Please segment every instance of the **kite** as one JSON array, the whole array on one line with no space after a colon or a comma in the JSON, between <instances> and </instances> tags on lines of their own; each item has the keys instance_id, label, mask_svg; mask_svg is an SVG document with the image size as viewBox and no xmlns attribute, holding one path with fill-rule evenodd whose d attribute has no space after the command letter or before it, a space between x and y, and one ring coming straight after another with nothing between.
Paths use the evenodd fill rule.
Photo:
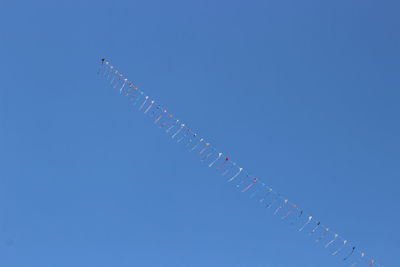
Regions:
<instances>
[{"instance_id":1,"label":"kite","mask_svg":"<svg viewBox=\"0 0 400 267\"><path fill-rule=\"evenodd\" d=\"M303 221L304 210L298 209L298 205L293 203L276 192L259 178L254 178L249 172L226 156L221 157L226 154L222 152L205 139L201 137L184 123L159 105L155 105L156 101L152 99L130 81L104 58L102 58L97 73L109 81L112 88L118 88L120 94L128 97L134 106L142 101L138 109L142 113L151 118L154 123L174 140L178 143L187 143L183 146L189 151L200 157L201 162L207 162L207 166L216 170L223 176L232 172L232 176L226 181L229 183L235 180L238 180L235 187L239 189L242 193L251 192L249 197L254 199L257 195L259 203L267 202L266 208L269 208L278 201L281 203L275 210L273 214L284 220L294 212L299 210L298 216L292 216L291 219L299 222ZM306 221L297 231L302 232L310 223L315 224L315 227L308 233L311 235L317 232L320 227L323 227L323 232L315 240L316 243L326 238L330 234L334 236L324 246L327 250L335 246L339 238L339 234L335 233L329 228L325 226L319 221L315 221L313 216L309 215ZM343 240L342 244L331 253L332 257L346 251L350 243L346 240ZM368 262L368 267L383 267L383 265L378 263L372 257ZM353 256L357 248L352 245L351 249L343 259L346 260ZM349 267L354 267L365 257L365 253L361 253L360 258L352 263ZM243 189L242 186L247 182L250 182ZM283 216L279 214L283 212Z\"/></svg>"}]
</instances>

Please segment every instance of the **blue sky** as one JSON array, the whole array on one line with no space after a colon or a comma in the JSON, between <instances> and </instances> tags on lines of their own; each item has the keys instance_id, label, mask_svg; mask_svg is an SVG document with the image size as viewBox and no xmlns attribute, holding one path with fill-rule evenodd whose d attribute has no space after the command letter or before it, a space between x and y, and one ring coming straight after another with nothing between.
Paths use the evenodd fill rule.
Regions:
<instances>
[{"instance_id":1,"label":"blue sky","mask_svg":"<svg viewBox=\"0 0 400 267\"><path fill-rule=\"evenodd\" d=\"M400 21L398 14L400 4L396 1L337 1L326 3L314 1L66 1L4 2L0 10L1 31L0 148L0 265L9 267L120 266L178 267L301 266L348 266L338 257L333 257L307 234L303 234L236 190L194 157L173 142L96 74L100 57L106 57L148 94L154 97L230 157L333 229L387 266L397 266L400 238L398 204L400 133L399 119Z\"/></svg>"}]
</instances>

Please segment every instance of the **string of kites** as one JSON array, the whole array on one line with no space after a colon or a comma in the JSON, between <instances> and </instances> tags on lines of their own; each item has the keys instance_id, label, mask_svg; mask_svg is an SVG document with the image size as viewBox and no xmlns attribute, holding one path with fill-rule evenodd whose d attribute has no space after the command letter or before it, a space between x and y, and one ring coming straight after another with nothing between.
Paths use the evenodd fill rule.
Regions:
<instances>
[{"instance_id":1,"label":"string of kites","mask_svg":"<svg viewBox=\"0 0 400 267\"><path fill-rule=\"evenodd\" d=\"M134 106L137 106L139 111L150 117L154 124L165 131L170 137L178 143L183 145L185 149L199 157L200 161L206 164L207 167L215 169L229 183L234 185L241 193L248 194L250 198L254 199L282 220L290 220L292 225L297 224L299 232L305 232L312 237L315 242L320 244L329 251L332 256L339 256L351 267L359 266L378 267L385 267L373 258L368 256L349 241L325 226L313 216L309 215L302 209L274 190L260 179L252 175L246 170L217 149L206 140L202 138L186 124L178 119L176 117L137 87L105 59L101 59L101 64L97 73L105 77L113 88L119 90L119 93L128 97L132 102Z\"/></svg>"}]
</instances>

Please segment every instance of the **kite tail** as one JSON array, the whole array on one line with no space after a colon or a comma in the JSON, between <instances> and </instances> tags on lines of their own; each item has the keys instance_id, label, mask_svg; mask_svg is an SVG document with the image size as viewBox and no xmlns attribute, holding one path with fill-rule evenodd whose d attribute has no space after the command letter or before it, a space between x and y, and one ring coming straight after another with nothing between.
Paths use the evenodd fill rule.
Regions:
<instances>
[{"instance_id":1,"label":"kite tail","mask_svg":"<svg viewBox=\"0 0 400 267\"><path fill-rule=\"evenodd\" d=\"M239 171L228 180L228 182L230 182L234 180L243 170L243 168L239 168Z\"/></svg>"},{"instance_id":2,"label":"kite tail","mask_svg":"<svg viewBox=\"0 0 400 267\"><path fill-rule=\"evenodd\" d=\"M335 251L331 254L333 256L337 255L346 245L347 244L347 240L344 240L343 245L341 246Z\"/></svg>"},{"instance_id":3,"label":"kite tail","mask_svg":"<svg viewBox=\"0 0 400 267\"><path fill-rule=\"evenodd\" d=\"M356 248L357 247L353 246L351 251L343 260L345 261L350 257L352 256Z\"/></svg>"},{"instance_id":4,"label":"kite tail","mask_svg":"<svg viewBox=\"0 0 400 267\"><path fill-rule=\"evenodd\" d=\"M229 169L226 169L222 174L221 172L221 176L225 176L229 171Z\"/></svg>"},{"instance_id":5,"label":"kite tail","mask_svg":"<svg viewBox=\"0 0 400 267\"><path fill-rule=\"evenodd\" d=\"M360 256L360 258L351 264L350 267L354 267L355 266L361 261L362 261L365 255L365 253L361 253Z\"/></svg>"},{"instance_id":6,"label":"kite tail","mask_svg":"<svg viewBox=\"0 0 400 267\"><path fill-rule=\"evenodd\" d=\"M280 206L274 211L274 215L276 215L282 208L282 206Z\"/></svg>"},{"instance_id":7,"label":"kite tail","mask_svg":"<svg viewBox=\"0 0 400 267\"><path fill-rule=\"evenodd\" d=\"M236 184L236 188L240 188L245 182L248 178L250 178L249 174L246 174L246 176L242 178L240 182Z\"/></svg>"},{"instance_id":8,"label":"kite tail","mask_svg":"<svg viewBox=\"0 0 400 267\"><path fill-rule=\"evenodd\" d=\"M325 228L325 229L324 233L319 236L315 241L315 242L319 242L321 240L327 235L330 230L329 228Z\"/></svg>"},{"instance_id":9,"label":"kite tail","mask_svg":"<svg viewBox=\"0 0 400 267\"><path fill-rule=\"evenodd\" d=\"M107 61L105 61L105 63L102 73L99 74L103 76L103 77L106 76L107 71L109 70L109 65L108 67L109 62Z\"/></svg>"},{"instance_id":10,"label":"kite tail","mask_svg":"<svg viewBox=\"0 0 400 267\"><path fill-rule=\"evenodd\" d=\"M153 100L152 99L151 103L144 112L144 114L148 114L147 113L151 108L154 104L156 102Z\"/></svg>"},{"instance_id":11,"label":"kite tail","mask_svg":"<svg viewBox=\"0 0 400 267\"><path fill-rule=\"evenodd\" d=\"M114 73L113 67L114 68L113 66L110 66L109 69L106 79L107 81L112 77L112 73Z\"/></svg>"},{"instance_id":12,"label":"kite tail","mask_svg":"<svg viewBox=\"0 0 400 267\"><path fill-rule=\"evenodd\" d=\"M320 222L317 222L317 224L313 230L309 233L311 235L315 233L319 227L320 226Z\"/></svg>"},{"instance_id":13,"label":"kite tail","mask_svg":"<svg viewBox=\"0 0 400 267\"><path fill-rule=\"evenodd\" d=\"M140 111L144 106L149 98L149 96L146 96L144 101L139 108Z\"/></svg>"},{"instance_id":14,"label":"kite tail","mask_svg":"<svg viewBox=\"0 0 400 267\"><path fill-rule=\"evenodd\" d=\"M257 188L250 196L249 198L254 198L256 194L260 191L260 188Z\"/></svg>"},{"instance_id":15,"label":"kite tail","mask_svg":"<svg viewBox=\"0 0 400 267\"><path fill-rule=\"evenodd\" d=\"M113 68L113 66L109 65L110 66L106 66L105 72L104 70L103 77L104 75L107 81L109 76ZM106 65L110 64L107 62L106 62Z\"/></svg>"},{"instance_id":16,"label":"kite tail","mask_svg":"<svg viewBox=\"0 0 400 267\"><path fill-rule=\"evenodd\" d=\"M209 153L202 158L201 161L204 161L210 157L214 152L213 151Z\"/></svg>"},{"instance_id":17,"label":"kite tail","mask_svg":"<svg viewBox=\"0 0 400 267\"><path fill-rule=\"evenodd\" d=\"M297 205L292 205L290 209L281 219L284 219L291 215L297 208Z\"/></svg>"},{"instance_id":18,"label":"kite tail","mask_svg":"<svg viewBox=\"0 0 400 267\"><path fill-rule=\"evenodd\" d=\"M160 128L162 128L168 125L168 123L172 120L173 116L172 114L169 114L167 118L160 126Z\"/></svg>"},{"instance_id":19,"label":"kite tail","mask_svg":"<svg viewBox=\"0 0 400 267\"><path fill-rule=\"evenodd\" d=\"M171 131L171 129L173 129L177 124L178 126L179 120L176 120L174 125L173 123L166 131L167 133Z\"/></svg>"},{"instance_id":20,"label":"kite tail","mask_svg":"<svg viewBox=\"0 0 400 267\"><path fill-rule=\"evenodd\" d=\"M204 147L199 153L200 155L207 149L210 144L208 143L206 143Z\"/></svg>"},{"instance_id":21,"label":"kite tail","mask_svg":"<svg viewBox=\"0 0 400 267\"><path fill-rule=\"evenodd\" d=\"M129 96L131 93L132 88L133 84L132 82L129 82L128 87L126 91L125 96Z\"/></svg>"},{"instance_id":22,"label":"kite tail","mask_svg":"<svg viewBox=\"0 0 400 267\"><path fill-rule=\"evenodd\" d=\"M259 201L261 204L272 192L272 188L268 188L267 193L263 196L265 197L262 197Z\"/></svg>"},{"instance_id":23,"label":"kite tail","mask_svg":"<svg viewBox=\"0 0 400 267\"><path fill-rule=\"evenodd\" d=\"M302 210L301 210L298 217L299 218L303 215L304 211Z\"/></svg>"},{"instance_id":24,"label":"kite tail","mask_svg":"<svg viewBox=\"0 0 400 267\"><path fill-rule=\"evenodd\" d=\"M217 158L208 165L208 167L212 167L215 163L216 162L220 159L223 154L224 153L219 153Z\"/></svg>"},{"instance_id":25,"label":"kite tail","mask_svg":"<svg viewBox=\"0 0 400 267\"><path fill-rule=\"evenodd\" d=\"M140 94L133 103L134 107L137 103L138 104L140 97L143 96L144 92L143 94L143 91L141 91Z\"/></svg>"},{"instance_id":26,"label":"kite tail","mask_svg":"<svg viewBox=\"0 0 400 267\"><path fill-rule=\"evenodd\" d=\"M107 64L109 64L109 62L106 62L106 66L104 71L103 74L103 75L106 79L107 81L108 79L109 73L112 68L112 66Z\"/></svg>"},{"instance_id":27,"label":"kite tail","mask_svg":"<svg viewBox=\"0 0 400 267\"><path fill-rule=\"evenodd\" d=\"M181 124L181 127L178 129L179 130L172 135L172 139L174 139L176 135L180 133L181 131L185 126L185 124Z\"/></svg>"},{"instance_id":28,"label":"kite tail","mask_svg":"<svg viewBox=\"0 0 400 267\"><path fill-rule=\"evenodd\" d=\"M120 93L121 95L124 87L125 87L127 80L125 77L124 82L120 89Z\"/></svg>"},{"instance_id":29,"label":"kite tail","mask_svg":"<svg viewBox=\"0 0 400 267\"><path fill-rule=\"evenodd\" d=\"M151 117L155 117L158 112L160 111L161 107L160 105L157 105L155 109L154 108L150 116Z\"/></svg>"},{"instance_id":30,"label":"kite tail","mask_svg":"<svg viewBox=\"0 0 400 267\"><path fill-rule=\"evenodd\" d=\"M299 232L303 231L304 228L311 222L312 218L312 216L309 216L308 221L298 230Z\"/></svg>"},{"instance_id":31,"label":"kite tail","mask_svg":"<svg viewBox=\"0 0 400 267\"><path fill-rule=\"evenodd\" d=\"M247 191L252 187L253 187L256 182L257 182L257 178L253 178L253 181L246 187L242 190L242 194L243 193Z\"/></svg>"},{"instance_id":32,"label":"kite tail","mask_svg":"<svg viewBox=\"0 0 400 267\"><path fill-rule=\"evenodd\" d=\"M177 142L180 143L183 139L187 137L191 131L191 129L188 129L184 135L179 139L178 140Z\"/></svg>"},{"instance_id":33,"label":"kite tail","mask_svg":"<svg viewBox=\"0 0 400 267\"><path fill-rule=\"evenodd\" d=\"M243 193L249 190L254 184L255 183L252 183L250 184L241 191Z\"/></svg>"},{"instance_id":34,"label":"kite tail","mask_svg":"<svg viewBox=\"0 0 400 267\"><path fill-rule=\"evenodd\" d=\"M274 203L276 202L279 197L279 195L276 195L266 206L267 209L271 208Z\"/></svg>"},{"instance_id":35,"label":"kite tail","mask_svg":"<svg viewBox=\"0 0 400 267\"><path fill-rule=\"evenodd\" d=\"M136 87L135 86L132 91L132 88L133 84L131 82L132 86L130 84L130 87L128 88L130 88L129 92L126 93L126 96L129 96L129 100L132 101L134 101L134 106L137 100L138 98L139 100L140 95L144 94L141 91L139 96L139 94L135 94L137 93L139 89ZM135 99L136 97L136 101Z\"/></svg>"},{"instance_id":36,"label":"kite tail","mask_svg":"<svg viewBox=\"0 0 400 267\"><path fill-rule=\"evenodd\" d=\"M103 57L101 60L101 65L99 67L97 74L100 74L101 70L104 66L104 62L105 60Z\"/></svg>"},{"instance_id":37,"label":"kite tail","mask_svg":"<svg viewBox=\"0 0 400 267\"><path fill-rule=\"evenodd\" d=\"M275 215L288 203L288 200L284 200L284 204L279 206L274 212L274 216Z\"/></svg>"},{"instance_id":38,"label":"kite tail","mask_svg":"<svg viewBox=\"0 0 400 267\"><path fill-rule=\"evenodd\" d=\"M192 137L189 138L188 143L184 146L187 148L191 143L192 145L193 139L195 139L197 135L198 134L194 133L193 132Z\"/></svg>"},{"instance_id":39,"label":"kite tail","mask_svg":"<svg viewBox=\"0 0 400 267\"><path fill-rule=\"evenodd\" d=\"M197 149L197 148L204 140L205 139L201 138L198 143L194 146L192 147L190 151L193 151Z\"/></svg>"},{"instance_id":40,"label":"kite tail","mask_svg":"<svg viewBox=\"0 0 400 267\"><path fill-rule=\"evenodd\" d=\"M332 243L336 241L336 239L340 236L337 234L335 234L333 239L328 242L325 246L325 248L328 248Z\"/></svg>"},{"instance_id":41,"label":"kite tail","mask_svg":"<svg viewBox=\"0 0 400 267\"><path fill-rule=\"evenodd\" d=\"M116 70L114 73L114 75L111 80L110 83L111 84L112 84L114 80L117 75L118 71Z\"/></svg>"},{"instance_id":42,"label":"kite tail","mask_svg":"<svg viewBox=\"0 0 400 267\"><path fill-rule=\"evenodd\" d=\"M229 160L229 159L230 158L226 157L224 162L223 162L216 167L216 171L217 170L223 167Z\"/></svg>"},{"instance_id":43,"label":"kite tail","mask_svg":"<svg viewBox=\"0 0 400 267\"><path fill-rule=\"evenodd\" d=\"M163 116L166 112L167 114L167 110L165 108L163 111L163 113L162 113L154 120L154 124L157 124Z\"/></svg>"},{"instance_id":44,"label":"kite tail","mask_svg":"<svg viewBox=\"0 0 400 267\"><path fill-rule=\"evenodd\" d=\"M117 86L120 82L121 78L122 80L123 75L121 74L120 74L117 79L115 85L114 84L113 88L117 88Z\"/></svg>"},{"instance_id":45,"label":"kite tail","mask_svg":"<svg viewBox=\"0 0 400 267\"><path fill-rule=\"evenodd\" d=\"M183 134L177 141L177 143L179 143L187 136L187 132L186 134Z\"/></svg>"}]
</instances>

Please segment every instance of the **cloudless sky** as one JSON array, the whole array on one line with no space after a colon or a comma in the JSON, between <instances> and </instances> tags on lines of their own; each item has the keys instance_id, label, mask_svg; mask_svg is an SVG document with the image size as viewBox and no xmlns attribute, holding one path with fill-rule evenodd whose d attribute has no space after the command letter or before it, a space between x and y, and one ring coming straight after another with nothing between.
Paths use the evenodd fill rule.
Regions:
<instances>
[{"instance_id":1,"label":"cloudless sky","mask_svg":"<svg viewBox=\"0 0 400 267\"><path fill-rule=\"evenodd\" d=\"M400 75L400 3L396 1L231 1L3 1L0 5L0 256L0 267L109 267L222 267L348 266L338 257L333 257L309 236L301 233L243 195L173 142L96 74L100 57L106 57L141 88L162 103L233 159L314 216L387 266L399 266L400 238L399 224L400 144Z\"/></svg>"}]
</instances>

